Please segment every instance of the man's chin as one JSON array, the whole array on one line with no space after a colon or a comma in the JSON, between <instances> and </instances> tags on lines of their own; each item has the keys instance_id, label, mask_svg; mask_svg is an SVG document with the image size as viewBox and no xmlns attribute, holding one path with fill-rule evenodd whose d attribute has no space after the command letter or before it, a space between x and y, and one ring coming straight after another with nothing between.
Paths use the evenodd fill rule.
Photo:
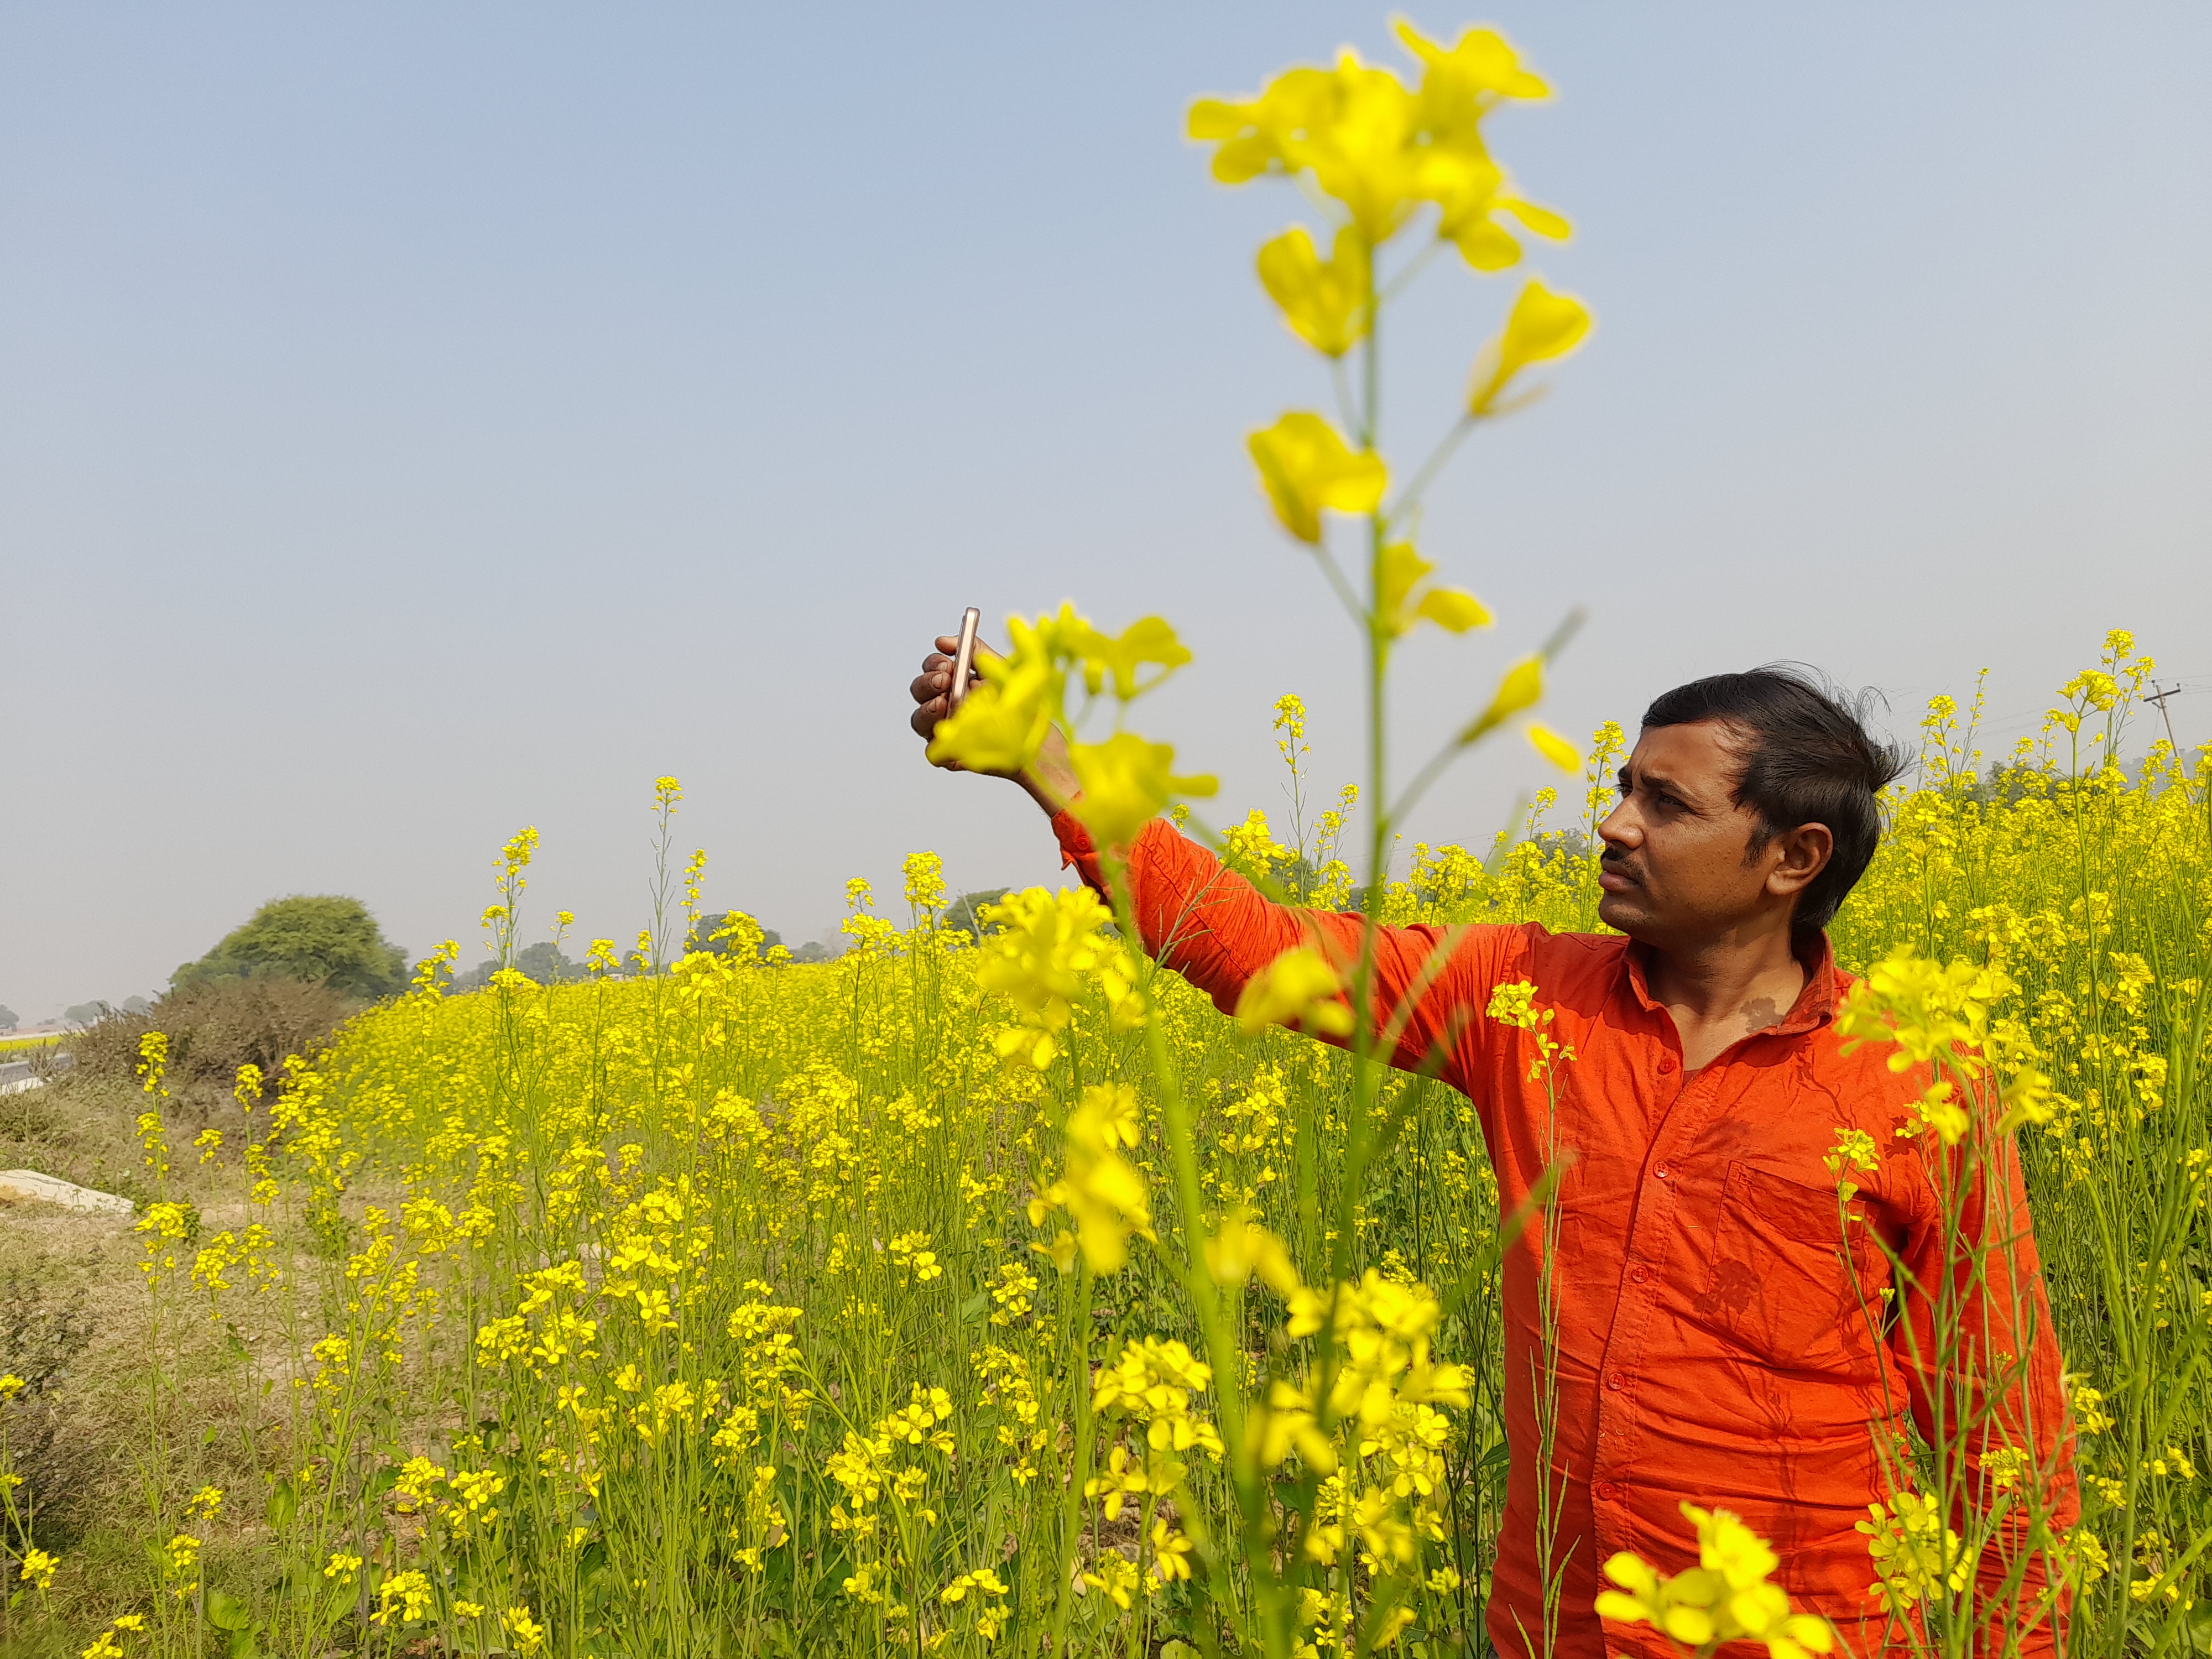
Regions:
<instances>
[{"instance_id":1,"label":"man's chin","mask_svg":"<svg viewBox=\"0 0 2212 1659\"><path fill-rule=\"evenodd\" d=\"M1640 938L1650 919L1644 907L1634 902L1634 894L1608 893L1601 896L1597 907L1597 918L1606 926L1632 938Z\"/></svg>"}]
</instances>

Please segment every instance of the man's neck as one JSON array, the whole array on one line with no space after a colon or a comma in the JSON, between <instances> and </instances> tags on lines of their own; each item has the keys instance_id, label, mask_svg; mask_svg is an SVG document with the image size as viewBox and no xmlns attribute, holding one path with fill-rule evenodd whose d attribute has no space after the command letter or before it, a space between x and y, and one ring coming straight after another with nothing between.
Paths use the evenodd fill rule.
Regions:
<instances>
[{"instance_id":1,"label":"man's neck","mask_svg":"<svg viewBox=\"0 0 2212 1659\"><path fill-rule=\"evenodd\" d=\"M1698 1071L1735 1042L1784 1020L1805 986L1808 973L1793 949L1788 927L1703 942L1692 949L1653 949L1648 980L1652 998L1670 1012L1683 1044L1685 1070Z\"/></svg>"}]
</instances>

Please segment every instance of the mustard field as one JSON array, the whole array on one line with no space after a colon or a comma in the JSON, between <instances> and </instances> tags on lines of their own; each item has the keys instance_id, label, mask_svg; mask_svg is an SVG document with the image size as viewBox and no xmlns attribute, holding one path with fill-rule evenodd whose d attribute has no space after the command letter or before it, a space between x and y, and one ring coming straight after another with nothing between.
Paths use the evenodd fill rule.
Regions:
<instances>
[{"instance_id":1,"label":"mustard field","mask_svg":"<svg viewBox=\"0 0 2212 1659\"><path fill-rule=\"evenodd\" d=\"M1340 1190L1352 1059L1278 1027L1249 1030L1123 948L1087 891L1012 895L981 940L939 927L937 860L915 854L895 921L855 883L847 957L787 966L735 917L720 951L655 964L649 935L624 966L602 942L592 982L542 988L510 970L470 995L441 995L434 958L410 996L354 1020L328 1053L240 1085L235 1121L198 1137L248 1219L211 1232L184 1203L154 1200L137 1225L157 1340L144 1382L147 1566L76 1588L98 1652L890 1653L1262 1651L1272 1589L1299 1650L1473 1651L1503 1497L1496 1282L1501 1227L1469 1103L1437 1084L1393 1074L1380 1095L1389 1123L1356 1194ZM2069 1583L2080 1651L2184 1651L2206 1639L2197 1594L2209 1528L2206 1024L2212 881L2204 756L2190 774L2162 741L2118 763L2139 668L2119 635L2103 668L2077 678L2039 745L1977 769L1949 703L1930 711L1917 787L1894 793L1888 842L1832 933L1851 966L1906 953L1975 978L1988 1050L2038 1055L2044 1095L2017 1125L2080 1436L2084 1518L2042 1541ZM1594 866L1550 804L1488 854L1424 846L1377 906L1384 920L1593 925ZM1952 1574L1938 1512L1933 1539L1875 1528L1869 1544L1900 1604L1940 1608ZM1255 816L1233 838L1253 873L1340 884L1323 847L1282 844ZM1225 1390L1191 1298L1194 1186L1206 1271L1243 1374ZM193 1152L167 1135L160 1039L149 1039L142 1130L153 1181ZM223 1489L179 1477L205 1438L177 1404L188 1389L248 1478ZM532 837L503 855L494 945L513 949ZM1180 1183L1152 1048L1180 1084L1195 1182ZM1281 1541L1259 1573L1239 1551L1245 1477ZM1579 830L1602 811L1616 732L1599 733ZM1354 1218L1351 1273L1326 1290L1338 1214ZM33 1562L13 1619L36 1621L52 1556ZM264 1333L208 1360L209 1329Z\"/></svg>"}]
</instances>

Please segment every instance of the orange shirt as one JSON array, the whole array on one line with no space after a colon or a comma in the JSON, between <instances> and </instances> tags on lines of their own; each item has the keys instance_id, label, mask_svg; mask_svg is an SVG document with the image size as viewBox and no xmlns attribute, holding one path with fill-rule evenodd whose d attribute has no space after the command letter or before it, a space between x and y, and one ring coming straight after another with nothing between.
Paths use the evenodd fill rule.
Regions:
<instances>
[{"instance_id":1,"label":"orange shirt","mask_svg":"<svg viewBox=\"0 0 2212 1659\"><path fill-rule=\"evenodd\" d=\"M1889 1072L1877 1048L1844 1054L1832 1021L1848 984L1823 938L1798 1001L1781 1023L1735 1042L1700 1071L1686 1074L1672 1017L1650 996L1642 948L1619 936L1555 935L1535 925L1468 928L1411 1018L1394 1063L1411 1069L1442 1048L1442 1078L1474 1103L1506 1214L1522 1203L1560 1149L1572 1149L1553 1225L1556 1571L1565 1565L1555 1653L1669 1655L1651 1626L1600 1623L1591 1608L1605 1559L1631 1550L1668 1574L1697 1564L1683 1501L1730 1509L1775 1547L1779 1583L1799 1608L1830 1617L1856 1653L1897 1638L1867 1595L1875 1577L1861 1522L1889 1493L1874 1436L1885 1431L1903 1446L1907 1413L1925 1424L1933 1389L1911 1356L1929 1351L1928 1285L1944 1264L1935 1135L1899 1139L1927 1078ZM1284 949L1314 941L1344 962L1357 957L1361 917L1277 907L1163 821L1153 821L1129 849L1129 883L1146 949L1230 1010L1244 984ZM1538 1525L1543 1224L1527 1228L1503 1266L1505 1424L1512 1455L1488 1628L1501 1654L1535 1650L1543 1618ZM2061 1367L2014 1156L2008 1183L1988 1208L1991 1281L2021 1287L1975 1308L1973 1325L1991 1355L2028 1353L2027 1382L2002 1407L2004 1443L2034 1448L2058 1527L2078 1515ZM1528 1034L1485 1017L1494 987L1527 979L1576 1059L1559 1068L1555 1116ZM1863 1130L1883 1153L1852 1204L1889 1251L1859 1236L1844 1258L1834 1179L1822 1164L1843 1127ZM1377 940L1377 1011L1395 1008L1447 929L1384 928ZM1099 862L1085 829L1065 812L1053 821L1067 862L1103 892ZM1861 1308L1885 1309L1894 1255L1908 1275L1878 1338ZM2006 1579L2006 1549L1991 1547L1978 1569L1991 1593ZM2028 1562L2026 1608L2045 1583L2040 1557ZM2025 1638L2030 1653L2052 1650L2048 1620Z\"/></svg>"}]
</instances>

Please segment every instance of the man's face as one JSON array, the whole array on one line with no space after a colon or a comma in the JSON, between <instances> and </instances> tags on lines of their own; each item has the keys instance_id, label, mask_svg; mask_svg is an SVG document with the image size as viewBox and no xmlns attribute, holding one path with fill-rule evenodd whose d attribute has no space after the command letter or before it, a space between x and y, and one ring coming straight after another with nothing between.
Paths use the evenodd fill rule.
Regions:
<instances>
[{"instance_id":1,"label":"man's face","mask_svg":"<svg viewBox=\"0 0 2212 1659\"><path fill-rule=\"evenodd\" d=\"M1754 856L1750 848L1759 823L1756 812L1732 799L1742 767L1733 730L1716 721L1644 729L1620 775L1620 800L1597 830L1602 843L1599 916L1607 926L1661 949L1717 939L1771 914L1778 902L1785 915L1802 880L1786 883L1791 891L1780 895L1770 890L1785 838L1778 837Z\"/></svg>"}]
</instances>

